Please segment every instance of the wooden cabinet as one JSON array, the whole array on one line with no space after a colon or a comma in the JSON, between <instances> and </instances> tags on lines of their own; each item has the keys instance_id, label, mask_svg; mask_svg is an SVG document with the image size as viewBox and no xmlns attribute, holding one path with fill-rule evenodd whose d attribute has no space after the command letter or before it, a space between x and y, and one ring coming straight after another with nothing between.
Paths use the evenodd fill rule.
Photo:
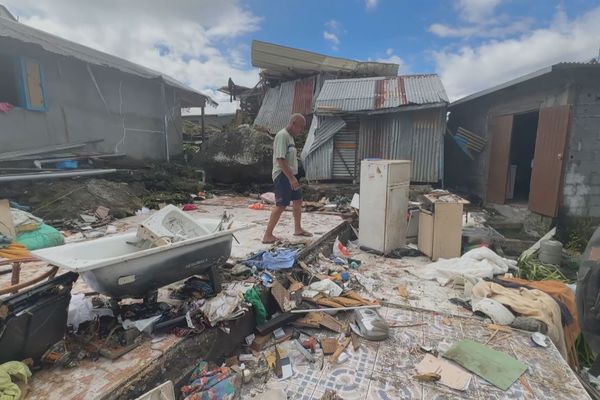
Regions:
<instances>
[{"instance_id":1,"label":"wooden cabinet","mask_svg":"<svg viewBox=\"0 0 600 400\"><path fill-rule=\"evenodd\" d=\"M447 194L442 196L429 194L424 196L426 204L422 207L419 217L418 247L421 252L430 257L434 261L440 258L453 258L461 256L462 220L463 212L463 206L469 202L455 195Z\"/></svg>"}]
</instances>

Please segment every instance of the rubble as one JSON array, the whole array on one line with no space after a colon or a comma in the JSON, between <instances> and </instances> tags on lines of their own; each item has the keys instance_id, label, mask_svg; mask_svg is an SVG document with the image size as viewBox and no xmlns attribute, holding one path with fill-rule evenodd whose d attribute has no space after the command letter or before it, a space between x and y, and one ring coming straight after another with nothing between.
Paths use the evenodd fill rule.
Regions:
<instances>
[{"instance_id":1,"label":"rubble","mask_svg":"<svg viewBox=\"0 0 600 400\"><path fill-rule=\"evenodd\" d=\"M272 137L266 133L260 132L247 125L241 125L232 130L227 129L217 134L211 135L206 142L202 144L202 151L194 155L190 163L205 170L211 181L224 183L243 182L270 182L272 169Z\"/></svg>"}]
</instances>

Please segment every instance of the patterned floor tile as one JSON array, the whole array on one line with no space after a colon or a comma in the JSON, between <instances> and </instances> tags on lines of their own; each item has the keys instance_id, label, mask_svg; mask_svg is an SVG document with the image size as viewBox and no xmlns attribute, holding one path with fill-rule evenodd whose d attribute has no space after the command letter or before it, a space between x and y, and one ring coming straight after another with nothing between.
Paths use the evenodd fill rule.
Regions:
<instances>
[{"instance_id":1,"label":"patterned floor tile","mask_svg":"<svg viewBox=\"0 0 600 400\"><path fill-rule=\"evenodd\" d=\"M422 387L421 383L414 381L411 376L407 375L398 376L382 375L374 372L367 396L368 400L422 399Z\"/></svg>"}]
</instances>

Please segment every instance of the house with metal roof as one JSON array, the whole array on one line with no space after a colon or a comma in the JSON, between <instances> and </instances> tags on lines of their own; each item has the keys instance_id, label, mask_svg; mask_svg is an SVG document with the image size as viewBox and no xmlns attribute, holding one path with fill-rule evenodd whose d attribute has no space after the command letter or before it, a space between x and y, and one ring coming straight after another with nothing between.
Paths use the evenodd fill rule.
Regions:
<instances>
[{"instance_id":1,"label":"house with metal roof","mask_svg":"<svg viewBox=\"0 0 600 400\"><path fill-rule=\"evenodd\" d=\"M445 183L453 188L478 195L488 203L517 203L540 215L553 218L559 216L600 217L600 65L595 59L588 63L559 63L460 99L450 104L445 156Z\"/></svg>"},{"instance_id":2,"label":"house with metal roof","mask_svg":"<svg viewBox=\"0 0 600 400\"><path fill-rule=\"evenodd\" d=\"M436 183L443 178L443 136L446 129L446 110L448 99L440 78L434 74L325 80L315 101L314 115L301 156L307 179L312 180L359 180L360 161L367 158L398 159L411 160L411 181Z\"/></svg>"},{"instance_id":3,"label":"house with metal roof","mask_svg":"<svg viewBox=\"0 0 600 400\"><path fill-rule=\"evenodd\" d=\"M30 27L17 21L3 6L0 10L0 105L0 153L9 153L72 143L95 143L87 151L124 154L132 158L165 159L182 152L181 108L217 105L209 97L164 74L119 58Z\"/></svg>"},{"instance_id":4,"label":"house with metal roof","mask_svg":"<svg viewBox=\"0 0 600 400\"><path fill-rule=\"evenodd\" d=\"M397 76L399 65L390 63L364 62L324 55L300 49L296 49L275 44L254 40L252 44L252 65L260 69L261 82L257 85L263 94L262 100L254 121L254 128L274 134L286 126L289 116L293 113L300 113L311 119L315 101L325 81L330 79L353 78L384 76Z\"/></svg>"}]
</instances>

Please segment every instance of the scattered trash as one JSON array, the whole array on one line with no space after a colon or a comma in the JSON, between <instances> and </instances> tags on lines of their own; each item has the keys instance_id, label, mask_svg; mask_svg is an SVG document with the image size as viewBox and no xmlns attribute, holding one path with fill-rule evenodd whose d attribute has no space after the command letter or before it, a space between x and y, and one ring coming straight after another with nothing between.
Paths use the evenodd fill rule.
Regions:
<instances>
[{"instance_id":1,"label":"scattered trash","mask_svg":"<svg viewBox=\"0 0 600 400\"><path fill-rule=\"evenodd\" d=\"M427 354L420 363L415 366L417 373L421 376L425 376L428 374L438 374L440 378L437 382L456 390L466 391L470 384L472 377L469 373L445 360L436 357L430 354Z\"/></svg>"},{"instance_id":2,"label":"scattered trash","mask_svg":"<svg viewBox=\"0 0 600 400\"><path fill-rule=\"evenodd\" d=\"M182 386L181 391L183 400L210 400L214 399L227 400L232 400L236 398L239 392L241 385L241 377L229 368L225 367L210 369L206 361L200 361L192 373L188 385Z\"/></svg>"},{"instance_id":3,"label":"scattered trash","mask_svg":"<svg viewBox=\"0 0 600 400\"><path fill-rule=\"evenodd\" d=\"M473 312L478 312L482 313L492 319L495 324L504 325L509 325L515 320L515 316L509 309L499 302L493 299L489 298L484 298L473 303L472 308Z\"/></svg>"},{"instance_id":4,"label":"scattered trash","mask_svg":"<svg viewBox=\"0 0 600 400\"><path fill-rule=\"evenodd\" d=\"M337 237L333 245L333 255L337 257L344 257L346 258L350 257L350 253L347 249L339 240Z\"/></svg>"},{"instance_id":5,"label":"scattered trash","mask_svg":"<svg viewBox=\"0 0 600 400\"><path fill-rule=\"evenodd\" d=\"M385 320L379 314L377 310L369 309L359 309L354 311L354 320L358 329L354 332L365 339L375 341L384 340L389 337L389 326Z\"/></svg>"},{"instance_id":6,"label":"scattered trash","mask_svg":"<svg viewBox=\"0 0 600 400\"><path fill-rule=\"evenodd\" d=\"M265 203L270 204L275 204L275 194L272 192L268 192L261 194L260 197Z\"/></svg>"},{"instance_id":7,"label":"scattered trash","mask_svg":"<svg viewBox=\"0 0 600 400\"><path fill-rule=\"evenodd\" d=\"M267 209L267 205L266 207L265 204L261 203L254 203L250 205L249 204L248 208L254 210L263 210Z\"/></svg>"},{"instance_id":8,"label":"scattered trash","mask_svg":"<svg viewBox=\"0 0 600 400\"><path fill-rule=\"evenodd\" d=\"M456 362L468 370L474 373L502 390L506 390L527 370L528 366L520 361L503 353L468 339L464 339L451 347L443 356Z\"/></svg>"},{"instance_id":9,"label":"scattered trash","mask_svg":"<svg viewBox=\"0 0 600 400\"><path fill-rule=\"evenodd\" d=\"M548 345L547 341L548 337L540 332L536 332L531 335L531 340L537 345L541 347L547 347Z\"/></svg>"},{"instance_id":10,"label":"scattered trash","mask_svg":"<svg viewBox=\"0 0 600 400\"><path fill-rule=\"evenodd\" d=\"M146 207L142 207L142 208L136 211L135 213L137 216L146 215L150 214L150 209Z\"/></svg>"},{"instance_id":11,"label":"scattered trash","mask_svg":"<svg viewBox=\"0 0 600 400\"><path fill-rule=\"evenodd\" d=\"M198 210L198 206L192 203L187 203L189 204L184 204L182 207L182 211L194 211Z\"/></svg>"},{"instance_id":12,"label":"scattered trash","mask_svg":"<svg viewBox=\"0 0 600 400\"><path fill-rule=\"evenodd\" d=\"M429 372L427 373L419 374L414 376L415 379L422 382L435 382L440 380L441 379L441 375L437 373L433 372Z\"/></svg>"},{"instance_id":13,"label":"scattered trash","mask_svg":"<svg viewBox=\"0 0 600 400\"><path fill-rule=\"evenodd\" d=\"M292 268L295 263L298 250L294 249L285 249L283 248L270 251L266 251L260 252L248 259L242 261L242 263L250 267L255 267L260 270L283 270Z\"/></svg>"}]
</instances>

